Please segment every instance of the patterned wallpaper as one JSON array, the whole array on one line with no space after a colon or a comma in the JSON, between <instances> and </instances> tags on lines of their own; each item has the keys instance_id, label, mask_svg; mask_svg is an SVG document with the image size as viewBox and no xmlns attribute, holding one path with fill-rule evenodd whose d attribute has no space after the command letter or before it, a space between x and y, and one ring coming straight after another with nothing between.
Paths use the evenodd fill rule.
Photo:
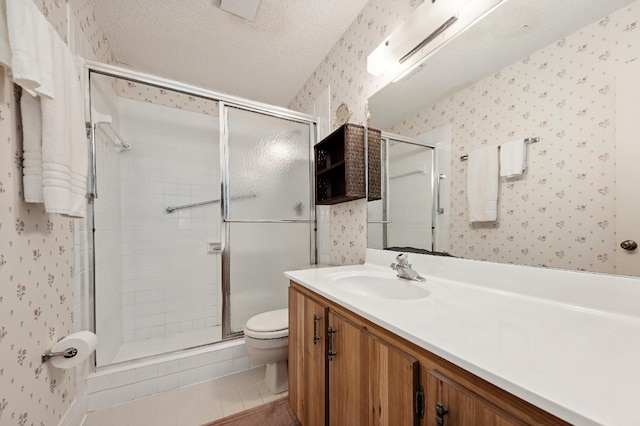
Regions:
<instances>
[{"instance_id":1,"label":"patterned wallpaper","mask_svg":"<svg viewBox=\"0 0 640 426\"><path fill-rule=\"evenodd\" d=\"M34 0L34 2L48 21L56 30L61 38L68 44L67 29L67 15L66 0Z\"/></svg>"},{"instance_id":2,"label":"patterned wallpaper","mask_svg":"<svg viewBox=\"0 0 640 426\"><path fill-rule=\"evenodd\" d=\"M114 64L117 62L108 42L107 38L95 16L93 4L96 0L68 0L71 11L77 21L83 36L84 41L88 44L90 51L82 53L85 58L90 59L109 64ZM63 0L46 0L47 2L54 3L63 2Z\"/></svg>"},{"instance_id":3,"label":"patterned wallpaper","mask_svg":"<svg viewBox=\"0 0 640 426\"><path fill-rule=\"evenodd\" d=\"M0 424L31 425L51 425L59 423L76 397L76 370L62 370L40 363L40 354L58 340L74 331L77 320L73 307L73 301L77 291L73 263L74 249L73 220L45 213L42 205L24 203L22 193L22 154L18 96L10 80L2 73L0 88L0 387ZM61 37L68 43L67 3L63 0L33 0ZM92 0L71 0L70 4L78 20L83 21L85 34L102 34L92 15ZM93 58L107 62L111 57L110 50L101 36L102 43L92 39L95 49Z\"/></svg>"},{"instance_id":4,"label":"patterned wallpaper","mask_svg":"<svg viewBox=\"0 0 640 426\"><path fill-rule=\"evenodd\" d=\"M615 273L616 238L615 232L615 81L617 68L637 59L640 52L640 31L636 29L640 14L639 1L566 37L394 126L392 132L416 136L448 122L452 123L453 176L451 182L452 209L451 230L452 254L466 258L568 269ZM521 179L501 180L498 222L471 226L467 218L466 197L466 163L459 160L459 156L485 145L499 145L505 141L539 135L542 141L528 146L527 172Z\"/></svg>"},{"instance_id":5,"label":"patterned wallpaper","mask_svg":"<svg viewBox=\"0 0 640 426\"><path fill-rule=\"evenodd\" d=\"M116 89L119 96L136 100L153 103L157 105L171 107L214 116L218 116L218 103L210 100L194 96L184 94L143 84L122 80L118 80L116 84Z\"/></svg>"},{"instance_id":6,"label":"patterned wallpaper","mask_svg":"<svg viewBox=\"0 0 640 426\"><path fill-rule=\"evenodd\" d=\"M364 124L366 117L366 99L389 81L369 75L366 69L366 59L369 53L378 46L389 33L406 19L423 1L417 0L371 0L365 7L342 37L313 73L290 103L289 108L299 111L310 113L314 102L329 85L331 92L331 107L332 115L341 103L346 103L353 112L350 122ZM357 200L331 206L331 264L337 265L364 263L366 251L366 200ZM343 221L348 217L349 222Z\"/></svg>"},{"instance_id":7,"label":"patterned wallpaper","mask_svg":"<svg viewBox=\"0 0 640 426\"><path fill-rule=\"evenodd\" d=\"M61 338L73 332L72 288L73 254L72 220L44 212L43 204L24 204L22 193L22 165L21 132L17 125L18 105L11 81L5 78L2 83L0 106L0 387L0 424L57 424L66 412L75 396L75 371L54 369L49 364L41 365L40 354Z\"/></svg>"},{"instance_id":8,"label":"patterned wallpaper","mask_svg":"<svg viewBox=\"0 0 640 426\"><path fill-rule=\"evenodd\" d=\"M640 2L636 2L476 84L462 90L432 107L394 126L391 131L414 137L449 122L453 125L453 169L458 171L451 187L454 214L451 225L451 238L454 254L468 258L614 273L615 243L613 216L613 187L615 119L615 69L619 64L636 59L640 43L637 23L640 16ZM354 110L354 122L364 122L365 100L386 83L366 74L366 56L421 3L420 2L371 0L343 37L308 80L290 104L291 109L306 111L324 87L331 86L333 111L343 101ZM528 147L528 169L524 178L502 182L499 220L496 224L470 226L466 216L466 166L457 157L483 145L500 143L530 136L540 136L543 141ZM340 233L343 224L336 221L351 207L342 204L332 207L332 247L343 247L351 241L357 241L354 250L360 250L361 235L357 226ZM332 264L356 263L365 253L346 256L332 252ZM366 211L358 222L365 223ZM537 78L529 78L534 71Z\"/></svg>"}]
</instances>

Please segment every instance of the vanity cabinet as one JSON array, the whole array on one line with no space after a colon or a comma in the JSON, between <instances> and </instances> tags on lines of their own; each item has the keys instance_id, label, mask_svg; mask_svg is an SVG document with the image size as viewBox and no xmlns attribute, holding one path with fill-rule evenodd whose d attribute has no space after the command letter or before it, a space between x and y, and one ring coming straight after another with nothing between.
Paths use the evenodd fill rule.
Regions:
<instances>
[{"instance_id":1,"label":"vanity cabinet","mask_svg":"<svg viewBox=\"0 0 640 426\"><path fill-rule=\"evenodd\" d=\"M387 425L391 424L406 425L418 425L418 419L414 410L414 394L418 388L419 363L416 359L378 338L342 316L330 311L329 315L330 345L328 354L329 388L329 420L331 425Z\"/></svg>"},{"instance_id":2,"label":"vanity cabinet","mask_svg":"<svg viewBox=\"0 0 640 426\"><path fill-rule=\"evenodd\" d=\"M289 348L288 358L289 380L289 400L293 410L303 425L327 425L327 391L328 375L326 370L327 362L327 323L328 307L301 293L289 287Z\"/></svg>"},{"instance_id":3,"label":"vanity cabinet","mask_svg":"<svg viewBox=\"0 0 640 426\"><path fill-rule=\"evenodd\" d=\"M435 424L440 426L451 425L496 426L520 425L528 424L505 412L495 405L436 371L430 370L427 374L427 392L426 418L431 420L426 424Z\"/></svg>"},{"instance_id":4,"label":"vanity cabinet","mask_svg":"<svg viewBox=\"0 0 640 426\"><path fill-rule=\"evenodd\" d=\"M360 325L329 309L327 304L315 300L312 296L290 287L289 292L289 397L292 408L303 425L386 425L391 424L418 425L419 420L414 408L414 397L419 385L419 364L417 359L405 353L364 329Z\"/></svg>"},{"instance_id":5,"label":"vanity cabinet","mask_svg":"<svg viewBox=\"0 0 640 426\"><path fill-rule=\"evenodd\" d=\"M304 426L329 425L424 425L432 426L463 425L569 425L562 420L493 385L444 359L412 343L300 285L291 280L289 291L289 398L292 408Z\"/></svg>"}]
</instances>

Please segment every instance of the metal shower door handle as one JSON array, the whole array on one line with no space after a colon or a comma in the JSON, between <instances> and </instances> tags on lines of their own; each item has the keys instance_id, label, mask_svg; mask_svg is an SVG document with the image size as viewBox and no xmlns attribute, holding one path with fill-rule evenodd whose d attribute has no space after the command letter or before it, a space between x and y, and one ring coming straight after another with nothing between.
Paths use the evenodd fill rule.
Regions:
<instances>
[{"instance_id":1,"label":"metal shower door handle","mask_svg":"<svg viewBox=\"0 0 640 426\"><path fill-rule=\"evenodd\" d=\"M446 177L446 175L442 174L438 174L437 177L437 190L436 188L437 194L436 193L437 197L436 203L437 201L437 206L436 210L438 214L442 214L444 213L444 209L441 205L441 183Z\"/></svg>"}]
</instances>

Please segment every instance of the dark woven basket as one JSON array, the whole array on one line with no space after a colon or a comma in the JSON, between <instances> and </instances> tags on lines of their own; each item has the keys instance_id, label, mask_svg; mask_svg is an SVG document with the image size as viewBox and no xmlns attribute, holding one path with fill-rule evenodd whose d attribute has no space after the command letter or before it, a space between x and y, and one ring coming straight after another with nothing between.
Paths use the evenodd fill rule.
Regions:
<instances>
[{"instance_id":1,"label":"dark woven basket","mask_svg":"<svg viewBox=\"0 0 640 426\"><path fill-rule=\"evenodd\" d=\"M381 130L368 128L367 138L368 165L368 201L380 200L382 198L381 189Z\"/></svg>"},{"instance_id":2,"label":"dark woven basket","mask_svg":"<svg viewBox=\"0 0 640 426\"><path fill-rule=\"evenodd\" d=\"M358 194L360 199L365 196L365 190L366 186L364 136L364 127L352 124L345 124L344 134L345 158L345 182L347 194Z\"/></svg>"},{"instance_id":3,"label":"dark woven basket","mask_svg":"<svg viewBox=\"0 0 640 426\"><path fill-rule=\"evenodd\" d=\"M366 197L366 187L364 127L353 124L345 124L314 146L316 169L316 204L334 204Z\"/></svg>"}]
</instances>

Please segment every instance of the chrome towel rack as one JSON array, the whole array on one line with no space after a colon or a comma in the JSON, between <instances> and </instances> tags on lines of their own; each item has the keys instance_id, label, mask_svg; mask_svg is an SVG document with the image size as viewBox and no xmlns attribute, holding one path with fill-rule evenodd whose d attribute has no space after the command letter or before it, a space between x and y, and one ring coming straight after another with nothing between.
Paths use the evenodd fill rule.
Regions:
<instances>
[{"instance_id":1,"label":"chrome towel rack","mask_svg":"<svg viewBox=\"0 0 640 426\"><path fill-rule=\"evenodd\" d=\"M531 137L524 139L525 144L526 143L536 143L540 141L542 139L539 137ZM467 161L468 159L468 155L463 155L459 157L461 161ZM499 150L499 145L498 148Z\"/></svg>"}]
</instances>

